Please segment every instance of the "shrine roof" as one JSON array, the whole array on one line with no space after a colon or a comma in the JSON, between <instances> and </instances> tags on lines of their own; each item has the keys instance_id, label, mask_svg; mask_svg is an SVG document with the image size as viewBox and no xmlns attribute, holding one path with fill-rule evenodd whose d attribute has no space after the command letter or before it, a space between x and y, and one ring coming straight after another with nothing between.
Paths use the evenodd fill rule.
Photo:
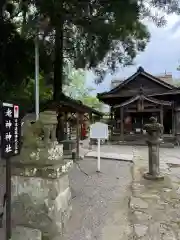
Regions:
<instances>
[{"instance_id":1,"label":"shrine roof","mask_svg":"<svg viewBox=\"0 0 180 240\"><path fill-rule=\"evenodd\" d=\"M162 86L166 89L167 89L167 91L176 89L178 88L173 85L164 81L159 78L152 75L145 71L144 70L142 67L139 67L137 71L131 76L120 83L120 84L109 91L100 93L97 95L99 99L103 98L104 97L110 97L117 93L119 90L132 81L137 77L141 75L156 83L157 83Z\"/></svg>"},{"instance_id":2,"label":"shrine roof","mask_svg":"<svg viewBox=\"0 0 180 240\"><path fill-rule=\"evenodd\" d=\"M144 95L145 94L141 93L131 98L126 101L125 101L120 104L118 104L112 107L115 108L124 107L138 100L145 100L149 102L154 103L156 105L171 106L172 104L172 102L168 101L158 100L152 97Z\"/></svg>"},{"instance_id":3,"label":"shrine roof","mask_svg":"<svg viewBox=\"0 0 180 240\"><path fill-rule=\"evenodd\" d=\"M160 93L155 93L148 96L153 96L151 97L156 96L169 95L179 95L180 93L180 88L175 88L177 89L173 89L166 92Z\"/></svg>"},{"instance_id":4,"label":"shrine roof","mask_svg":"<svg viewBox=\"0 0 180 240\"><path fill-rule=\"evenodd\" d=\"M56 101L50 100L42 104L41 103L42 107L43 110L51 108L55 108L61 110L63 111L61 112L70 112L87 113L91 113L99 116L103 116L104 114L101 112L96 110L91 107L88 106L84 104L79 100L76 100L69 97L63 94L62 94L59 101Z\"/></svg>"}]
</instances>

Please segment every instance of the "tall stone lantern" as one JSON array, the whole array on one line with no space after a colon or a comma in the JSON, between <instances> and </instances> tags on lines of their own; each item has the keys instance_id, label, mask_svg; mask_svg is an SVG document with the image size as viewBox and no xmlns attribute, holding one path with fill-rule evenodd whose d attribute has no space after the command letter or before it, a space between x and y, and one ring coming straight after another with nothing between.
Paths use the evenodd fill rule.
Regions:
<instances>
[{"instance_id":1,"label":"tall stone lantern","mask_svg":"<svg viewBox=\"0 0 180 240\"><path fill-rule=\"evenodd\" d=\"M159 154L159 147L162 141L162 138L161 138L164 128L160 123L158 123L156 118L152 117L150 119L150 123L145 125L144 128L146 131L148 135L147 144L148 144L149 158L149 172L145 173L144 176L145 179L154 180L162 179L164 178L160 173Z\"/></svg>"}]
</instances>

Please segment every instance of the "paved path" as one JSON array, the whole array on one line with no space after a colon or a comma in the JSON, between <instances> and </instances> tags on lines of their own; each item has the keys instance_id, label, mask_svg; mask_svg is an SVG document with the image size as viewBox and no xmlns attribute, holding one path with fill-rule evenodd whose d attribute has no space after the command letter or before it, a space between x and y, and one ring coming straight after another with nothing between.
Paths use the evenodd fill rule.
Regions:
<instances>
[{"instance_id":1,"label":"paved path","mask_svg":"<svg viewBox=\"0 0 180 240\"><path fill-rule=\"evenodd\" d=\"M130 196L131 174L131 170L132 164L123 162L102 160L102 173L96 173L96 160L92 159L87 159L80 162L80 167L89 175L87 176L78 170L76 164L70 174L73 198L72 205L73 203L73 210L72 217L68 224L66 233L63 240L87 240L85 239L94 240L126 240L131 233L131 229L128 220L128 200Z\"/></svg>"},{"instance_id":2,"label":"paved path","mask_svg":"<svg viewBox=\"0 0 180 240\"><path fill-rule=\"evenodd\" d=\"M136 148L134 151L135 158L134 156L133 178L132 187L132 196L130 202L130 209L131 213L130 216L131 223L133 227L133 231L134 239L145 240L180 240L180 200L179 202L180 194L180 189L179 185L180 181L180 166L177 165L180 161L178 151L180 154L180 149L176 149L175 151L161 151L161 172L165 174L165 179L162 181L152 181L146 180L142 177L144 172L147 171L147 153L146 149L140 148ZM179 170L174 172L172 167L170 163L172 162L171 155L173 155L173 160L176 159L176 170Z\"/></svg>"},{"instance_id":3,"label":"paved path","mask_svg":"<svg viewBox=\"0 0 180 240\"><path fill-rule=\"evenodd\" d=\"M122 161L126 161L133 162L133 154L122 154L110 152L103 152L101 151L100 155L101 159L117 160ZM98 155L97 151L92 151L88 152L85 156L86 158L88 157L93 158L97 158L98 156Z\"/></svg>"},{"instance_id":4,"label":"paved path","mask_svg":"<svg viewBox=\"0 0 180 240\"><path fill-rule=\"evenodd\" d=\"M73 206L73 214L71 220L69 221L67 230L64 235L64 240L84 240L88 239L93 240L137 240L180 240L180 227L179 223L180 215L180 206L179 202L180 192L180 148L168 149L160 149L161 165L161 169L166 175L165 182L158 184L154 184L141 178L141 174L147 169L148 163L148 152L146 147L139 146L136 148L128 146L103 145L101 148L104 153L112 154L134 154L135 166L132 176L132 164L128 162L124 162L108 160L101 160L102 174L96 174L96 166L97 160L93 159L85 159L79 162L81 170L75 165L70 174L71 185L73 198L72 202ZM5 185L5 181L4 174L0 173L0 204L2 201ZM5 240L2 229L0 229L0 240ZM88 176L82 172L86 172Z\"/></svg>"},{"instance_id":5,"label":"paved path","mask_svg":"<svg viewBox=\"0 0 180 240\"><path fill-rule=\"evenodd\" d=\"M130 146L112 145L102 145L101 148L102 155L105 155L107 152L107 156L112 155L110 156L113 160L113 156L122 156L126 158L131 158L132 155L133 157L133 149L136 149L141 157L147 161L147 165L148 163L148 148L144 146L136 146L138 147ZM160 155L161 161L160 161L162 165L165 163L171 165L180 165L180 147L175 147L177 148L160 148ZM95 154L97 148L98 147L94 146L92 152L92 154L96 155ZM91 154L89 151L88 155L90 156Z\"/></svg>"}]
</instances>

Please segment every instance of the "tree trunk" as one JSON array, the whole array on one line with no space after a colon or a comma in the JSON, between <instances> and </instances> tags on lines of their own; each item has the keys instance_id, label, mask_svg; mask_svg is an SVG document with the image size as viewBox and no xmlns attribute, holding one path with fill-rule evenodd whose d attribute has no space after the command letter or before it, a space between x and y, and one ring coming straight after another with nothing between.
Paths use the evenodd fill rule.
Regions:
<instances>
[{"instance_id":1,"label":"tree trunk","mask_svg":"<svg viewBox=\"0 0 180 240\"><path fill-rule=\"evenodd\" d=\"M62 92L63 78L63 20L61 17L58 22L58 25L56 25L55 32L55 52L54 69L54 74L53 91L53 99L54 101L58 101Z\"/></svg>"},{"instance_id":2,"label":"tree trunk","mask_svg":"<svg viewBox=\"0 0 180 240\"><path fill-rule=\"evenodd\" d=\"M4 8L6 4L7 1L5 0L0 0L0 19L1 21L4 13Z\"/></svg>"}]
</instances>

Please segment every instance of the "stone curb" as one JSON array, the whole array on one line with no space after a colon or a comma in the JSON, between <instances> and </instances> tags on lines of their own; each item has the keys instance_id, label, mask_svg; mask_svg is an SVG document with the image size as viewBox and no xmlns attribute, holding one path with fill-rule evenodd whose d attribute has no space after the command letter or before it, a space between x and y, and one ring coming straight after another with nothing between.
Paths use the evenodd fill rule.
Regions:
<instances>
[{"instance_id":1,"label":"stone curb","mask_svg":"<svg viewBox=\"0 0 180 240\"><path fill-rule=\"evenodd\" d=\"M118 161L127 162L134 163L133 158L132 160L128 159L121 159L106 157L101 157L102 160L107 160ZM97 159L97 156L90 156L84 155L84 158L90 158L88 159L92 158L90 159L94 158L92 159Z\"/></svg>"}]
</instances>

